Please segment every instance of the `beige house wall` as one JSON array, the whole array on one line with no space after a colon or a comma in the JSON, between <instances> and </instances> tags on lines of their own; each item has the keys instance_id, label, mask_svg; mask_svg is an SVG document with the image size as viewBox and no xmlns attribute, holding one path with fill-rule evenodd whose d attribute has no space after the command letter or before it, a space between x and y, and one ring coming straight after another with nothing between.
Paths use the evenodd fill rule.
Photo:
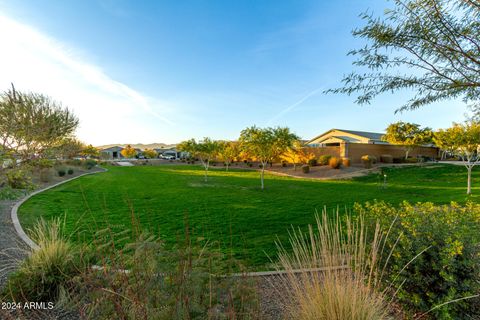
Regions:
<instances>
[{"instance_id":1,"label":"beige house wall","mask_svg":"<svg viewBox=\"0 0 480 320\"><path fill-rule=\"evenodd\" d=\"M379 159L381 155L390 155L395 158L405 157L405 150L403 146L395 145L373 144L347 144L346 157L350 158L352 163L356 163L361 162L361 157L364 155L371 155L375 156ZM417 147L409 152L409 156L413 157L420 156L424 156L434 158L438 156L438 148L432 147Z\"/></svg>"},{"instance_id":2,"label":"beige house wall","mask_svg":"<svg viewBox=\"0 0 480 320\"><path fill-rule=\"evenodd\" d=\"M405 157L405 149L401 146L397 145L375 144L351 143L341 143L340 146L318 147L305 147L306 151L314 154L317 158L323 155L329 155L343 158L345 157L350 158L352 163L360 163L362 155L372 155L376 157L380 160L380 155L390 155L395 158L401 158ZM413 157L420 156L424 156L434 158L438 156L438 148L434 147L417 147L409 152L409 156Z\"/></svg>"}]
</instances>

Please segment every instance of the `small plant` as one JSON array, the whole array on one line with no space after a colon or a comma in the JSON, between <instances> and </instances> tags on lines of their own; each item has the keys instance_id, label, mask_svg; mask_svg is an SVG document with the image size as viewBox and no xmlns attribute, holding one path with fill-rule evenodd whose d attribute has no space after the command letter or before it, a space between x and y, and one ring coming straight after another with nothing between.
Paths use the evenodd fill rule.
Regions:
<instances>
[{"instance_id":1,"label":"small plant","mask_svg":"<svg viewBox=\"0 0 480 320\"><path fill-rule=\"evenodd\" d=\"M86 161L85 159L84 166L89 170L96 166L97 164L97 162L95 160L91 159L87 159Z\"/></svg>"},{"instance_id":2,"label":"small plant","mask_svg":"<svg viewBox=\"0 0 480 320\"><path fill-rule=\"evenodd\" d=\"M281 164L282 167L287 167L287 162L286 161L282 161Z\"/></svg>"},{"instance_id":3,"label":"small plant","mask_svg":"<svg viewBox=\"0 0 480 320\"><path fill-rule=\"evenodd\" d=\"M72 175L74 172L75 171L71 168L70 167L67 171L68 175Z\"/></svg>"},{"instance_id":4,"label":"small plant","mask_svg":"<svg viewBox=\"0 0 480 320\"><path fill-rule=\"evenodd\" d=\"M348 158L342 158L342 165L346 167L350 167L351 165L351 160Z\"/></svg>"},{"instance_id":5,"label":"small plant","mask_svg":"<svg viewBox=\"0 0 480 320\"><path fill-rule=\"evenodd\" d=\"M31 175L30 171L25 168L17 168L7 171L6 174L5 173L7 185L14 189L25 189L29 190L34 188L34 185L31 180Z\"/></svg>"},{"instance_id":6,"label":"small plant","mask_svg":"<svg viewBox=\"0 0 480 320\"><path fill-rule=\"evenodd\" d=\"M393 157L390 155L385 154L380 156L380 161L384 163L393 163Z\"/></svg>"},{"instance_id":7,"label":"small plant","mask_svg":"<svg viewBox=\"0 0 480 320\"><path fill-rule=\"evenodd\" d=\"M0 187L0 200L14 200L18 198L23 194L21 191L17 190L14 189L9 186L3 186L5 187Z\"/></svg>"},{"instance_id":8,"label":"small plant","mask_svg":"<svg viewBox=\"0 0 480 320\"><path fill-rule=\"evenodd\" d=\"M303 173L307 174L308 173L310 172L310 166L308 165L303 165L301 168Z\"/></svg>"},{"instance_id":9,"label":"small plant","mask_svg":"<svg viewBox=\"0 0 480 320\"><path fill-rule=\"evenodd\" d=\"M253 167L253 163L250 162L246 164L250 167Z\"/></svg>"},{"instance_id":10,"label":"small plant","mask_svg":"<svg viewBox=\"0 0 480 320\"><path fill-rule=\"evenodd\" d=\"M46 169L51 168L55 165L54 161L47 159L39 159L35 164L38 168L42 169Z\"/></svg>"},{"instance_id":11,"label":"small plant","mask_svg":"<svg viewBox=\"0 0 480 320\"><path fill-rule=\"evenodd\" d=\"M40 170L39 177L40 181L44 183L48 183L51 179L52 173L50 168L45 168Z\"/></svg>"},{"instance_id":12,"label":"small plant","mask_svg":"<svg viewBox=\"0 0 480 320\"><path fill-rule=\"evenodd\" d=\"M66 175L66 170L63 168L61 168L57 170L58 176L62 177Z\"/></svg>"},{"instance_id":13,"label":"small plant","mask_svg":"<svg viewBox=\"0 0 480 320\"><path fill-rule=\"evenodd\" d=\"M368 168L372 168L372 164L376 163L376 157L371 155L365 155L361 157L361 160L365 168L370 169Z\"/></svg>"},{"instance_id":14,"label":"small plant","mask_svg":"<svg viewBox=\"0 0 480 320\"><path fill-rule=\"evenodd\" d=\"M308 160L307 164L312 167L315 166L317 166L318 165L317 160L316 158L312 158Z\"/></svg>"},{"instance_id":15,"label":"small plant","mask_svg":"<svg viewBox=\"0 0 480 320\"><path fill-rule=\"evenodd\" d=\"M320 165L328 165L329 161L332 156L330 155L323 155L319 157L319 161Z\"/></svg>"},{"instance_id":16,"label":"small plant","mask_svg":"<svg viewBox=\"0 0 480 320\"><path fill-rule=\"evenodd\" d=\"M333 169L340 169L340 168L342 164L342 160L339 158L335 157L331 157L329 160L329 166Z\"/></svg>"},{"instance_id":17,"label":"small plant","mask_svg":"<svg viewBox=\"0 0 480 320\"><path fill-rule=\"evenodd\" d=\"M65 291L68 283L79 271L79 267L77 259L79 252L69 243L61 232L61 224L59 218L49 223L41 219L32 231L32 239L38 244L39 248L32 251L30 255L23 261L18 270L10 277L2 295L14 301L56 301L62 291Z\"/></svg>"}]
</instances>

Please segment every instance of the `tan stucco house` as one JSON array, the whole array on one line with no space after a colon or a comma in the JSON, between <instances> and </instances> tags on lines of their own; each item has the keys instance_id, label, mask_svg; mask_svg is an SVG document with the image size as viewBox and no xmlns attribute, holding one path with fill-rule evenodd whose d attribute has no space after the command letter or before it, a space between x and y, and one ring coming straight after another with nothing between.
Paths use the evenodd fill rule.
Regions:
<instances>
[{"instance_id":1,"label":"tan stucco house","mask_svg":"<svg viewBox=\"0 0 480 320\"><path fill-rule=\"evenodd\" d=\"M378 158L382 155L390 155L395 158L400 158L405 156L405 148L401 145L394 145L382 140L383 133L368 132L338 129L332 129L306 142L308 149L318 156L326 154L334 156L350 158L352 162L360 162L362 156L367 154L376 156ZM413 149L409 154L412 157L422 156L432 158L438 157L438 148L432 145L425 145Z\"/></svg>"}]
</instances>

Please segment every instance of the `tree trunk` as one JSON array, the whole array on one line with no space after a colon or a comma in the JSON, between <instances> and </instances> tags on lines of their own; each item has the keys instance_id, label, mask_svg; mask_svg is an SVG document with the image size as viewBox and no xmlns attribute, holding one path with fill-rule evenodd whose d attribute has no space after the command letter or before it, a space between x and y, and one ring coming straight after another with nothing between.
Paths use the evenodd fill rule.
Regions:
<instances>
[{"instance_id":1,"label":"tree trunk","mask_svg":"<svg viewBox=\"0 0 480 320\"><path fill-rule=\"evenodd\" d=\"M471 193L471 177L472 167L470 166L468 166L467 169L468 174L467 179L467 195L470 195Z\"/></svg>"},{"instance_id":2,"label":"tree trunk","mask_svg":"<svg viewBox=\"0 0 480 320\"><path fill-rule=\"evenodd\" d=\"M208 180L208 172L209 164L209 160L205 161L202 160L205 170L204 175L204 181L207 182Z\"/></svg>"},{"instance_id":3,"label":"tree trunk","mask_svg":"<svg viewBox=\"0 0 480 320\"><path fill-rule=\"evenodd\" d=\"M295 172L296 170L296 162L293 163L294 169Z\"/></svg>"},{"instance_id":4,"label":"tree trunk","mask_svg":"<svg viewBox=\"0 0 480 320\"><path fill-rule=\"evenodd\" d=\"M229 166L229 162L226 162L226 171L228 171Z\"/></svg>"},{"instance_id":5,"label":"tree trunk","mask_svg":"<svg viewBox=\"0 0 480 320\"><path fill-rule=\"evenodd\" d=\"M407 149L406 152L405 160L406 159L408 159L409 151L411 150Z\"/></svg>"},{"instance_id":6,"label":"tree trunk","mask_svg":"<svg viewBox=\"0 0 480 320\"><path fill-rule=\"evenodd\" d=\"M267 163L262 163L261 178L261 188L263 191L264 187L264 172L266 164Z\"/></svg>"}]
</instances>

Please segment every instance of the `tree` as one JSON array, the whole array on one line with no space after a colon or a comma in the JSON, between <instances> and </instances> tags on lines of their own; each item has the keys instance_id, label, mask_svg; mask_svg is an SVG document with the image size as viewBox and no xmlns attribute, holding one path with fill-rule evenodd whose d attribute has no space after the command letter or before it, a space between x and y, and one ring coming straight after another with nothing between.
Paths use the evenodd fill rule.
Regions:
<instances>
[{"instance_id":1,"label":"tree","mask_svg":"<svg viewBox=\"0 0 480 320\"><path fill-rule=\"evenodd\" d=\"M198 157L200 160L205 170L204 177L205 182L209 181L208 180L208 171L210 162L216 155L218 151L219 147L218 142L206 137L202 140L198 142L194 139L184 141L177 145L177 149L181 151L187 152L193 157Z\"/></svg>"},{"instance_id":2,"label":"tree","mask_svg":"<svg viewBox=\"0 0 480 320\"><path fill-rule=\"evenodd\" d=\"M255 157L261 164L261 188L264 189L264 173L266 165L285 152L288 148L292 146L295 140L299 138L287 128L260 128L253 126L242 130L239 140L242 148L249 154Z\"/></svg>"},{"instance_id":3,"label":"tree","mask_svg":"<svg viewBox=\"0 0 480 320\"><path fill-rule=\"evenodd\" d=\"M0 95L0 145L3 150L7 150L12 153L21 155L24 160L29 160L41 156L46 151L61 144L64 139L71 138L79 123L78 119L68 108L64 108L61 104L42 94L34 93L24 93L16 90L12 84L12 88Z\"/></svg>"},{"instance_id":4,"label":"tree","mask_svg":"<svg viewBox=\"0 0 480 320\"><path fill-rule=\"evenodd\" d=\"M132 145L127 145L122 151L121 149L121 154L126 158L133 158L137 155L137 151L132 147L130 146Z\"/></svg>"},{"instance_id":5,"label":"tree","mask_svg":"<svg viewBox=\"0 0 480 320\"><path fill-rule=\"evenodd\" d=\"M445 159L447 153L451 155L455 153L455 142L454 138L456 138L450 134L452 133L447 130L441 129L439 129L433 133L433 141L436 146L440 148L441 152L441 160Z\"/></svg>"},{"instance_id":6,"label":"tree","mask_svg":"<svg viewBox=\"0 0 480 320\"><path fill-rule=\"evenodd\" d=\"M386 134L382 136L382 140L386 141L392 144L398 144L403 145L405 152L405 159L407 159L410 151L414 148L421 145L429 143L432 141L432 132L430 128L422 128L417 124L405 122L400 121L389 125L386 130Z\"/></svg>"},{"instance_id":7,"label":"tree","mask_svg":"<svg viewBox=\"0 0 480 320\"><path fill-rule=\"evenodd\" d=\"M81 153L82 155L83 156L89 158L96 158L100 157L100 150L90 144L87 146L85 146Z\"/></svg>"},{"instance_id":8,"label":"tree","mask_svg":"<svg viewBox=\"0 0 480 320\"><path fill-rule=\"evenodd\" d=\"M480 0L393 0L394 8L385 12L383 18L376 18L369 14L362 14L367 25L353 31L354 37L366 39L368 43L363 49L354 50L349 53L357 58L354 64L360 69L344 77L343 87L327 91L336 93L357 94L356 102L360 104L370 103L372 99L381 94L407 89L414 92L414 96L396 111L413 109L436 102L452 98L462 98L465 102L478 103L480 95Z\"/></svg>"},{"instance_id":9,"label":"tree","mask_svg":"<svg viewBox=\"0 0 480 320\"><path fill-rule=\"evenodd\" d=\"M85 147L84 143L75 138L66 138L61 141L60 141L58 146L55 146L52 150L53 154L62 158L63 159L71 159L77 156L81 155Z\"/></svg>"},{"instance_id":10,"label":"tree","mask_svg":"<svg viewBox=\"0 0 480 320\"><path fill-rule=\"evenodd\" d=\"M282 158L293 164L294 168L295 172L296 170L296 166L297 164L302 162L307 158L307 154L306 154L302 144L299 140L293 142L292 146L287 148L287 150L283 153Z\"/></svg>"},{"instance_id":11,"label":"tree","mask_svg":"<svg viewBox=\"0 0 480 320\"><path fill-rule=\"evenodd\" d=\"M218 156L220 160L224 162L226 167L226 171L228 171L229 166L236 157L239 156L240 151L239 150L239 145L237 142L231 141L219 141L218 144L218 149L217 156Z\"/></svg>"},{"instance_id":12,"label":"tree","mask_svg":"<svg viewBox=\"0 0 480 320\"><path fill-rule=\"evenodd\" d=\"M480 163L479 153L480 149L480 122L476 121L467 121L462 124L454 123L452 127L445 130L448 139L445 143L449 145L451 144L456 154L462 158L464 164L467 169L467 194L471 194L471 174L473 167Z\"/></svg>"},{"instance_id":13,"label":"tree","mask_svg":"<svg viewBox=\"0 0 480 320\"><path fill-rule=\"evenodd\" d=\"M145 149L143 152L143 154L146 158L151 159L155 158L159 155L158 154L155 150L151 149Z\"/></svg>"}]
</instances>

